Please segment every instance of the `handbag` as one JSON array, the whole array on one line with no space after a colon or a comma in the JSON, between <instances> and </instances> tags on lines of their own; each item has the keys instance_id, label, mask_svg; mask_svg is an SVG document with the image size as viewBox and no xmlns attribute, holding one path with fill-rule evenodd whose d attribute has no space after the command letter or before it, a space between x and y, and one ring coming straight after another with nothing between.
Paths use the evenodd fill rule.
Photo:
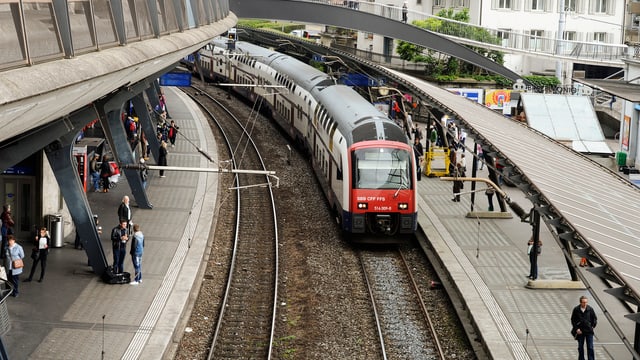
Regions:
<instances>
[{"instance_id":1,"label":"handbag","mask_svg":"<svg viewBox=\"0 0 640 360\"><path fill-rule=\"evenodd\" d=\"M12 267L14 269L18 269L23 268L24 264L22 259L15 259L17 260L13 260Z\"/></svg>"},{"instance_id":2,"label":"handbag","mask_svg":"<svg viewBox=\"0 0 640 360\"><path fill-rule=\"evenodd\" d=\"M36 248L34 248L33 247L32 252L30 257L35 261L36 260L38 260L40 251Z\"/></svg>"}]
</instances>

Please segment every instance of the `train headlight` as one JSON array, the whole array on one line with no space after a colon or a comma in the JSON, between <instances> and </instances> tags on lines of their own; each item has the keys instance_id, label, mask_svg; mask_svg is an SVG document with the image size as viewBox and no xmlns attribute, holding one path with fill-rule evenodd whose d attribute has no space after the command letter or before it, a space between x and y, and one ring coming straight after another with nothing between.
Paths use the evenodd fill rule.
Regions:
<instances>
[{"instance_id":1,"label":"train headlight","mask_svg":"<svg viewBox=\"0 0 640 360\"><path fill-rule=\"evenodd\" d=\"M364 210L368 209L368 203L359 203L361 202L357 203L357 208L360 210Z\"/></svg>"},{"instance_id":2,"label":"train headlight","mask_svg":"<svg viewBox=\"0 0 640 360\"><path fill-rule=\"evenodd\" d=\"M407 210L408 208L408 203L398 203L398 209L401 210Z\"/></svg>"}]
</instances>

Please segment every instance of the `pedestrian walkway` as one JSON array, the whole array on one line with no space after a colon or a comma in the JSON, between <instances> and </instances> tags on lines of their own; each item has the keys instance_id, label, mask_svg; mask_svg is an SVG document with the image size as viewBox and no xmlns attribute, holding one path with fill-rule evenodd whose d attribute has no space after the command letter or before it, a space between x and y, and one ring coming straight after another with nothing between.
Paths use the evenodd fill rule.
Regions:
<instances>
[{"instance_id":1,"label":"pedestrian walkway","mask_svg":"<svg viewBox=\"0 0 640 360\"><path fill-rule=\"evenodd\" d=\"M143 282L139 285L107 285L91 272L85 252L73 248L75 234L66 234L64 246L50 251L46 276L43 282L20 283L20 297L7 299L12 328L2 339L11 359L160 359L173 340L173 333L189 300L189 296L200 269L210 235L215 209L218 179L215 173L167 172L165 178L160 178L157 172L150 172L148 195L154 206L152 210L137 209L132 197L133 222L140 224L145 237L145 247L142 263ZM171 88L165 88L169 112L180 128L181 133L194 143L188 143L179 136L175 147L169 148L168 165L196 167L216 167L197 152L196 145L216 159L217 155L212 132L203 115L183 93ZM107 193L87 193L92 212L98 214L103 231L101 238L107 260L112 263L110 231L118 222L117 209L123 195L130 195L126 178L122 176L117 188ZM128 251L124 270L133 273L131 258ZM31 260L25 259L25 269L30 270ZM18 239L29 250L28 239Z\"/></svg>"},{"instance_id":2,"label":"pedestrian walkway","mask_svg":"<svg viewBox=\"0 0 640 360\"><path fill-rule=\"evenodd\" d=\"M572 308L578 304L580 295L588 296L590 305L594 307L599 320L594 339L596 359L617 359L631 357L604 314L602 309L582 283L572 283L564 256L559 246L543 223L541 227L542 252L538 259L539 277L537 281L528 280L530 262L527 253L527 243L532 233L531 225L520 221L518 217L496 219L466 217L471 209L471 194L462 195L462 202L453 202L452 182L423 176L419 184L419 222L463 299L461 306L467 307L473 318L475 326L482 344L494 359L571 359L577 357L577 343L570 335L570 317ZM606 287L599 278L580 268L586 274L592 291L605 301L605 306L629 339L633 339L635 323L623 317L630 312L613 297L602 292ZM503 187L509 197L527 211L533 206L517 188ZM474 211L486 211L489 205L483 190L476 193ZM472 157L468 156L467 175L471 176ZM477 177L489 178L485 167ZM467 181L463 191L469 191L471 186ZM484 184L478 184L476 188L485 188ZM499 210L494 196L495 209Z\"/></svg>"}]
</instances>

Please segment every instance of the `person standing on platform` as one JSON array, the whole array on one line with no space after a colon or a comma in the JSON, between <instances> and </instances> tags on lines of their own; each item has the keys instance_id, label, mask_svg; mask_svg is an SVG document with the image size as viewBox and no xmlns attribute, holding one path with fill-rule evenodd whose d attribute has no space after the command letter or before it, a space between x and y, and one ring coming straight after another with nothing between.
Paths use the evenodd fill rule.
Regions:
<instances>
[{"instance_id":1,"label":"person standing on platform","mask_svg":"<svg viewBox=\"0 0 640 360\"><path fill-rule=\"evenodd\" d=\"M477 158L474 160L479 163L478 168L478 170L483 170L484 165L484 161L481 161L484 159L483 150L480 144L476 144L476 148Z\"/></svg>"},{"instance_id":2,"label":"person standing on platform","mask_svg":"<svg viewBox=\"0 0 640 360\"><path fill-rule=\"evenodd\" d=\"M130 207L130 201L129 197L125 195L122 199L121 203L118 208L117 212L119 221L123 221L123 220L127 222L128 226L129 233L131 233L132 215L132 213Z\"/></svg>"},{"instance_id":3,"label":"person standing on platform","mask_svg":"<svg viewBox=\"0 0 640 360\"><path fill-rule=\"evenodd\" d=\"M148 170L146 166L145 165L144 166L145 162L144 158L140 158L139 162L142 167L139 172L142 183L144 189L146 189L148 185Z\"/></svg>"},{"instance_id":4,"label":"person standing on platform","mask_svg":"<svg viewBox=\"0 0 640 360\"><path fill-rule=\"evenodd\" d=\"M90 163L90 173L92 180L93 185L93 189L96 193L100 191L100 167L98 166L99 154L94 154Z\"/></svg>"},{"instance_id":5,"label":"person standing on platform","mask_svg":"<svg viewBox=\"0 0 640 360\"><path fill-rule=\"evenodd\" d=\"M407 7L407 3L406 0L403 4L402 9L402 21L403 23L407 23L407 15L408 11Z\"/></svg>"},{"instance_id":6,"label":"person standing on platform","mask_svg":"<svg viewBox=\"0 0 640 360\"><path fill-rule=\"evenodd\" d=\"M11 234L7 236L7 244L8 242L7 250L9 258L9 263L10 279L9 279L13 286L13 290L11 295L14 297L18 297L19 293L19 276L23 271L23 266L24 252L23 247L16 243L15 236Z\"/></svg>"},{"instance_id":7,"label":"person standing on platform","mask_svg":"<svg viewBox=\"0 0 640 360\"><path fill-rule=\"evenodd\" d=\"M168 133L168 137L171 144L171 147L175 147L175 143L179 127L175 124L174 120L171 120L170 123Z\"/></svg>"},{"instance_id":8,"label":"person standing on platform","mask_svg":"<svg viewBox=\"0 0 640 360\"><path fill-rule=\"evenodd\" d=\"M453 183L453 193L454 197L453 197L452 201L456 202L460 202L460 193L463 188L464 184L465 183L461 180L454 180ZM458 165L454 166L454 171L452 175L453 177L457 178L466 176L460 164L456 164Z\"/></svg>"},{"instance_id":9,"label":"person standing on platform","mask_svg":"<svg viewBox=\"0 0 640 360\"><path fill-rule=\"evenodd\" d=\"M421 179L421 174L422 172L421 165L424 153L424 150L419 137L416 136L414 140L413 148L415 159L417 176L417 180L420 181Z\"/></svg>"},{"instance_id":10,"label":"person standing on platform","mask_svg":"<svg viewBox=\"0 0 640 360\"><path fill-rule=\"evenodd\" d=\"M6 255L6 250L8 246L8 241L7 239L8 235L12 235L13 231L14 221L11 215L11 207L8 203L3 206L3 211L0 215L1 224L0 228L1 232L1 248L2 246L0 257L4 259Z\"/></svg>"},{"instance_id":11,"label":"person standing on platform","mask_svg":"<svg viewBox=\"0 0 640 360\"><path fill-rule=\"evenodd\" d=\"M41 227L38 234L35 238L35 247L38 251L38 255L34 260L31 268L29 277L24 282L31 282L36 269L39 262L41 265L41 273L38 282L42 282L45 274L47 262L47 258L49 250L51 244L51 240L47 233L47 229L45 227Z\"/></svg>"},{"instance_id":12,"label":"person standing on platform","mask_svg":"<svg viewBox=\"0 0 640 360\"><path fill-rule=\"evenodd\" d=\"M133 228L134 232L132 238L131 248L130 253L132 257L132 261L134 269L135 275L134 280L129 284L133 285L137 285L142 282L141 265L141 261L143 253L144 247L144 236L140 229L140 224L134 224Z\"/></svg>"},{"instance_id":13,"label":"person standing on platform","mask_svg":"<svg viewBox=\"0 0 640 360\"><path fill-rule=\"evenodd\" d=\"M103 155L102 162L100 168L100 178L102 179L103 187L103 192L108 192L110 186L109 182L109 178L111 175L111 169L108 161L108 157L105 153L105 155Z\"/></svg>"},{"instance_id":14,"label":"person standing on platform","mask_svg":"<svg viewBox=\"0 0 640 360\"><path fill-rule=\"evenodd\" d=\"M527 253L529 257L530 263L530 269L529 280L537 280L538 274L538 270L537 261L538 257L541 253L542 242L539 239L537 245L534 250L534 240L532 236L528 242Z\"/></svg>"},{"instance_id":15,"label":"person standing on platform","mask_svg":"<svg viewBox=\"0 0 640 360\"><path fill-rule=\"evenodd\" d=\"M587 349L587 356L588 360L594 360L595 358L593 339L594 333L594 329L597 324L597 317L592 307L587 304L588 300L586 296L581 296L579 300L581 303L574 308L571 315L572 331L571 331L578 343L578 351L579 355L578 360L585 360L584 351L584 344L586 339Z\"/></svg>"},{"instance_id":16,"label":"person standing on platform","mask_svg":"<svg viewBox=\"0 0 640 360\"><path fill-rule=\"evenodd\" d=\"M112 247L113 255L113 269L114 273L118 274L124 272L124 260L126 256L126 245L129 238L127 228L127 220L121 220L120 225L113 228L111 234Z\"/></svg>"},{"instance_id":17,"label":"person standing on platform","mask_svg":"<svg viewBox=\"0 0 640 360\"><path fill-rule=\"evenodd\" d=\"M167 166L167 154L168 156L167 143L164 141L162 141L160 146L159 153L158 165L161 166ZM165 177L164 172L164 170L160 170L160 177L163 178Z\"/></svg>"},{"instance_id":18,"label":"person standing on platform","mask_svg":"<svg viewBox=\"0 0 640 360\"><path fill-rule=\"evenodd\" d=\"M488 204L488 211L494 211L493 198L493 197L495 193L495 189L492 187L488 187L485 191L485 195L487 196Z\"/></svg>"}]
</instances>

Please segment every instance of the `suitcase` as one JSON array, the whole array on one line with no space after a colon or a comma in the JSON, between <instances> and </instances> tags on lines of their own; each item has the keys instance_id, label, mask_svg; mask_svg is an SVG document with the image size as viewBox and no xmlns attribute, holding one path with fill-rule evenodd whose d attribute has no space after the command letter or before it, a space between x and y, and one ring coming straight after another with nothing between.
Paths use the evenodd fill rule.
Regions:
<instances>
[{"instance_id":1,"label":"suitcase","mask_svg":"<svg viewBox=\"0 0 640 360\"><path fill-rule=\"evenodd\" d=\"M112 284L126 284L130 283L131 279L129 272L118 273L114 273L113 269L112 267L108 267L103 274L102 278L105 283Z\"/></svg>"}]
</instances>

